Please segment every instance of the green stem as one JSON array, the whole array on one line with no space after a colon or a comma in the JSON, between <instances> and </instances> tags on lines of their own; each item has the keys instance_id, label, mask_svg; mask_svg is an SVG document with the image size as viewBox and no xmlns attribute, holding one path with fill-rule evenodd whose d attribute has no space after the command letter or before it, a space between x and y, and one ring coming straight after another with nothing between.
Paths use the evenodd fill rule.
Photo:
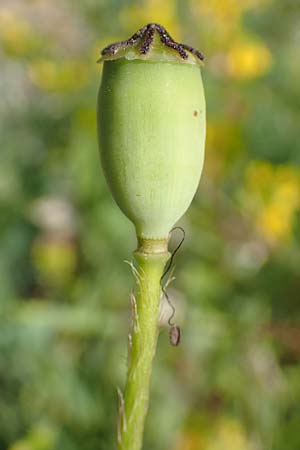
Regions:
<instances>
[{"instance_id":1,"label":"green stem","mask_svg":"<svg viewBox=\"0 0 300 450\"><path fill-rule=\"evenodd\" d=\"M120 392L120 405L118 431L118 450L141 450L143 438L144 424L148 408L152 366L152 362L155 354L158 334L158 317L161 291L160 280L166 263L169 257L165 240L162 248L160 243L160 249L149 246L149 242L143 243L134 255L138 265L136 274L136 295L132 297L133 323L129 346L129 364L124 399Z\"/></svg>"}]
</instances>

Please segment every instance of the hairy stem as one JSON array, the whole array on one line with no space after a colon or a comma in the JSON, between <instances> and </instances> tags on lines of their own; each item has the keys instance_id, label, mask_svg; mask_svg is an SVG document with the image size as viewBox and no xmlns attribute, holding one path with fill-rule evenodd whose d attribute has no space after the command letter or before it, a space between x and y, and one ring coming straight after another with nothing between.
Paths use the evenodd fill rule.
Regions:
<instances>
[{"instance_id":1,"label":"hairy stem","mask_svg":"<svg viewBox=\"0 0 300 450\"><path fill-rule=\"evenodd\" d=\"M129 341L129 364L124 398L120 392L120 407L118 429L118 450L140 450L142 446L144 424L148 408L153 356L155 355L158 333L158 319L161 290L160 281L166 262L170 256L165 243L161 252L151 246L148 241L137 250L134 255L138 265L135 272L136 282L136 295L132 297L132 305L133 323L131 335Z\"/></svg>"}]
</instances>

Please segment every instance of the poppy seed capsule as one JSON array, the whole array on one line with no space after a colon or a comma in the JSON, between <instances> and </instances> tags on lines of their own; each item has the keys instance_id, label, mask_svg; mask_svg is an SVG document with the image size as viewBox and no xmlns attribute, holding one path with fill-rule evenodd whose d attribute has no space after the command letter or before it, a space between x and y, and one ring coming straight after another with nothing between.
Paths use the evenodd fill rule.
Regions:
<instances>
[{"instance_id":1,"label":"poppy seed capsule","mask_svg":"<svg viewBox=\"0 0 300 450\"><path fill-rule=\"evenodd\" d=\"M98 132L103 170L112 193L121 210L134 224L139 239L165 240L174 224L188 208L197 189L203 165L205 136L205 102L200 70L202 54L191 47L174 41L162 26L156 24L148 24L126 41L112 44L102 51L103 71L98 100Z\"/></svg>"}]
</instances>

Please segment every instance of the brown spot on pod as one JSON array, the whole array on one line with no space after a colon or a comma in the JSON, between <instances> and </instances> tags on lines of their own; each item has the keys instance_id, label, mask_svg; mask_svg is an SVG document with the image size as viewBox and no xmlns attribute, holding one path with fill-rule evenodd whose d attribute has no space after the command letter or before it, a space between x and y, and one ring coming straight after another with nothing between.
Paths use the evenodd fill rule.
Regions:
<instances>
[{"instance_id":1,"label":"brown spot on pod","mask_svg":"<svg viewBox=\"0 0 300 450\"><path fill-rule=\"evenodd\" d=\"M196 117L198 116L198 112L196 109L193 114L195 118Z\"/></svg>"},{"instance_id":2,"label":"brown spot on pod","mask_svg":"<svg viewBox=\"0 0 300 450\"><path fill-rule=\"evenodd\" d=\"M173 346L177 346L180 344L181 336L181 331L179 326L173 325L172 325L170 329L170 333L169 336L170 340L170 344Z\"/></svg>"}]
</instances>

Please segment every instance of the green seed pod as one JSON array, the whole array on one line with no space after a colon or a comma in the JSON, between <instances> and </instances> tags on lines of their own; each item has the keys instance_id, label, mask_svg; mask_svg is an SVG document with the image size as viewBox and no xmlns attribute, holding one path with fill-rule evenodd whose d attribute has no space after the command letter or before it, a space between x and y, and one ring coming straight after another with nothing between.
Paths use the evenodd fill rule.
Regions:
<instances>
[{"instance_id":1,"label":"green seed pod","mask_svg":"<svg viewBox=\"0 0 300 450\"><path fill-rule=\"evenodd\" d=\"M136 232L139 239L166 239L175 222L184 214L190 204L197 189L203 165L205 137L205 101L200 69L203 57L201 53L189 46L174 42L164 28L157 24L149 24L140 30L128 40L110 45L103 50L101 59L104 63L102 79L98 100L98 131L102 165L108 183L115 199L120 208L136 227Z\"/></svg>"}]
</instances>

